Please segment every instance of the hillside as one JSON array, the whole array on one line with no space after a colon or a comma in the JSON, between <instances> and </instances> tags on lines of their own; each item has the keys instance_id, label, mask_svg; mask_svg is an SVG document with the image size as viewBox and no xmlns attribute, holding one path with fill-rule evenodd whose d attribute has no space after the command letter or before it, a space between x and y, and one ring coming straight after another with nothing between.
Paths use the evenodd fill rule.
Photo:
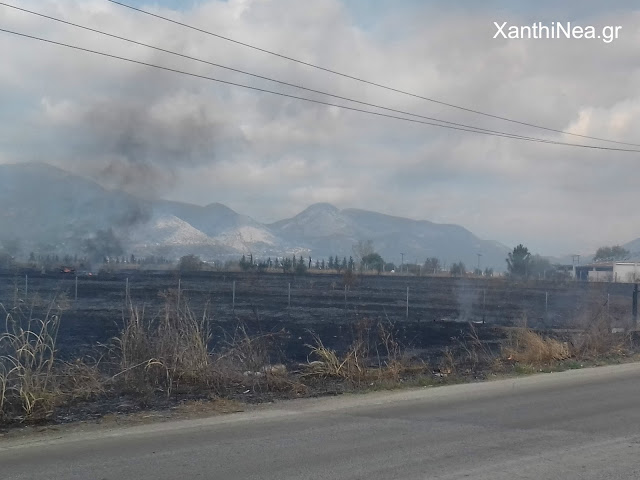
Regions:
<instances>
[{"instance_id":1,"label":"hillside","mask_svg":"<svg viewBox=\"0 0 640 480\"><path fill-rule=\"evenodd\" d=\"M161 254L165 256L177 256L187 253L195 253L209 258L232 257L250 253L257 257L302 254L318 258L352 255L352 246L360 240L371 240L376 250L388 261L399 263L402 251L406 262L421 262L434 255L447 264L461 260L471 269L477 264L477 254L482 253L481 266L502 270L508 248L496 242L480 239L461 226L397 217L359 209L339 209L327 203L314 204L293 217L270 224L263 224L220 203L201 206L171 201L141 199L121 191L107 189L90 180L45 164L0 165L0 241L23 257L32 251L65 253L87 251L97 258L105 253L97 250L111 248L100 242L107 238L119 244L124 251L138 255ZM113 236L103 234L111 229Z\"/></svg>"}]
</instances>

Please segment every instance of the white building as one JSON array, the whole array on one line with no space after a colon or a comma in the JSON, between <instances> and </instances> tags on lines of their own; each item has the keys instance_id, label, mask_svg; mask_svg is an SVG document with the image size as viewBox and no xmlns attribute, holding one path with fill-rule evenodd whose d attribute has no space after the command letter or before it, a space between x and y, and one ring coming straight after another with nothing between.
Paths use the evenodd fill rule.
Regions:
<instances>
[{"instance_id":1,"label":"white building","mask_svg":"<svg viewBox=\"0 0 640 480\"><path fill-rule=\"evenodd\" d=\"M640 262L603 262L584 265L578 265L574 267L575 278L582 281L607 282L630 283L640 282Z\"/></svg>"}]
</instances>

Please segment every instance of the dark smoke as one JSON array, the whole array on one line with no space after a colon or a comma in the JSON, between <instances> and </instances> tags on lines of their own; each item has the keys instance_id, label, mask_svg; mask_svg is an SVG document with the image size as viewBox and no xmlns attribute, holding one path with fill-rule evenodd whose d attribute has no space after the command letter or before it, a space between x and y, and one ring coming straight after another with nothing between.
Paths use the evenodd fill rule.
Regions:
<instances>
[{"instance_id":1,"label":"dark smoke","mask_svg":"<svg viewBox=\"0 0 640 480\"><path fill-rule=\"evenodd\" d=\"M153 211L153 206L151 202L145 199L130 195L125 197L124 203L117 209L115 214L109 219L110 223L118 232L123 233L131 227L147 223L151 219Z\"/></svg>"},{"instance_id":2,"label":"dark smoke","mask_svg":"<svg viewBox=\"0 0 640 480\"><path fill-rule=\"evenodd\" d=\"M92 160L85 164L88 168L88 174L107 187L121 189L138 196L150 198L161 197L178 182L181 171L212 163L226 150L232 146L236 147L244 142L241 134L234 132L208 108L197 104L192 97L179 98L155 104L114 101L96 103L85 110L76 128L82 132L82 141L80 147L84 157Z\"/></svg>"},{"instance_id":3,"label":"dark smoke","mask_svg":"<svg viewBox=\"0 0 640 480\"><path fill-rule=\"evenodd\" d=\"M83 248L84 253L88 256L91 261L99 261L106 257L120 256L124 254L124 249L122 244L111 228L106 230L98 230L92 237L85 240Z\"/></svg>"}]
</instances>

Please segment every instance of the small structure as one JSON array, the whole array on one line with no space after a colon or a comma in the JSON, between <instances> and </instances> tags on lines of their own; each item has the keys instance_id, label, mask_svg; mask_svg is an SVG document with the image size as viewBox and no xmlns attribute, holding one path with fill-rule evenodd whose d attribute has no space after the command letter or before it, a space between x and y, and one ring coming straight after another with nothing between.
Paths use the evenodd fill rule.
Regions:
<instances>
[{"instance_id":1,"label":"small structure","mask_svg":"<svg viewBox=\"0 0 640 480\"><path fill-rule=\"evenodd\" d=\"M633 283L640 281L640 262L600 262L583 265L574 266L575 278L580 281L606 282Z\"/></svg>"}]
</instances>

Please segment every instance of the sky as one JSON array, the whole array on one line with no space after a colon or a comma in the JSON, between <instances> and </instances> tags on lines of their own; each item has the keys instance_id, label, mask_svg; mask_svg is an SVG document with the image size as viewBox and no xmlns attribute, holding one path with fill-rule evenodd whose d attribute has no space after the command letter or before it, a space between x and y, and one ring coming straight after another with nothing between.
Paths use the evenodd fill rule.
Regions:
<instances>
[{"instance_id":1,"label":"sky","mask_svg":"<svg viewBox=\"0 0 640 480\"><path fill-rule=\"evenodd\" d=\"M640 205L637 194L640 153L588 149L469 133L360 113L254 91L65 48L0 32L0 163L45 162L143 196L204 204L219 202L265 223L288 217L317 202L329 202L341 208L361 208L399 216L462 225L480 237L513 246L522 243L543 256L593 252L601 245L623 243L640 237ZM240 0L158 1L122 0L131 5L271 51L439 101L561 131L640 145L640 61L636 51L640 36L640 5L635 1L578 0L561 2L370 0ZM194 57L352 99L438 119L557 142L635 149L640 147L603 142L507 122L350 80L153 18L103 0L7 0L14 5ZM0 6L0 28L231 82L381 112L376 109L250 77L89 32ZM559 22L588 27L620 26L619 37L608 44L600 39L497 39L495 22L512 26Z\"/></svg>"}]
</instances>

